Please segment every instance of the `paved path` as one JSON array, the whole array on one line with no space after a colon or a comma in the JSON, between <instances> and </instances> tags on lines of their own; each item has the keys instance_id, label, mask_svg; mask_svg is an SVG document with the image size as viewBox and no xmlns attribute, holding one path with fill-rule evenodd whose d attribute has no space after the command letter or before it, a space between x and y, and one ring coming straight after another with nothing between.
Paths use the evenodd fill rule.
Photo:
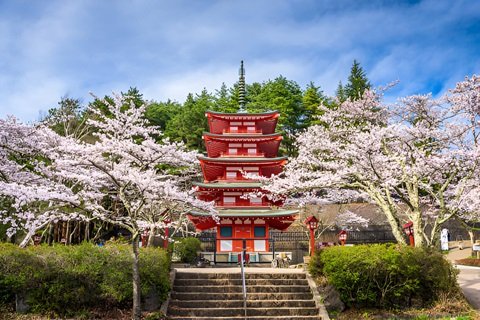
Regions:
<instances>
[{"instance_id":1,"label":"paved path","mask_svg":"<svg viewBox=\"0 0 480 320\"><path fill-rule=\"evenodd\" d=\"M465 296L474 309L480 310L480 268L476 267L472 267L456 265L460 272L458 276L458 282ZM447 255L447 259L455 263L455 260L457 260L469 257L471 253L471 247L465 247L462 251L457 248L452 248Z\"/></svg>"}]
</instances>

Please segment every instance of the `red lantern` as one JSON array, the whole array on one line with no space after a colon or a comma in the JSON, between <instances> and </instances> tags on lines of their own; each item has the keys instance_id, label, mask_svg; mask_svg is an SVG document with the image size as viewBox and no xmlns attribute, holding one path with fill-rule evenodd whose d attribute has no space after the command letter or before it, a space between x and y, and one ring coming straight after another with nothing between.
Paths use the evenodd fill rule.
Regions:
<instances>
[{"instance_id":1,"label":"red lantern","mask_svg":"<svg viewBox=\"0 0 480 320\"><path fill-rule=\"evenodd\" d=\"M345 230L341 230L339 234L338 235L339 241L340 241L342 246L344 246L346 242L347 238L347 231Z\"/></svg>"},{"instance_id":2,"label":"red lantern","mask_svg":"<svg viewBox=\"0 0 480 320\"><path fill-rule=\"evenodd\" d=\"M146 247L148 243L149 231L149 229L145 229L141 235L141 243L142 247Z\"/></svg>"},{"instance_id":3,"label":"red lantern","mask_svg":"<svg viewBox=\"0 0 480 320\"><path fill-rule=\"evenodd\" d=\"M403 225L403 228L407 236L409 236L410 247L411 246L415 246L414 237L413 223L414 222L410 221Z\"/></svg>"},{"instance_id":4,"label":"red lantern","mask_svg":"<svg viewBox=\"0 0 480 320\"><path fill-rule=\"evenodd\" d=\"M39 235L34 235L33 237L34 245L39 245L41 242L41 236Z\"/></svg>"},{"instance_id":5,"label":"red lantern","mask_svg":"<svg viewBox=\"0 0 480 320\"><path fill-rule=\"evenodd\" d=\"M318 224L319 220L314 216L309 216L304 222L308 227L310 231L310 256L313 256L315 249L315 242L314 231L318 228Z\"/></svg>"}]
</instances>

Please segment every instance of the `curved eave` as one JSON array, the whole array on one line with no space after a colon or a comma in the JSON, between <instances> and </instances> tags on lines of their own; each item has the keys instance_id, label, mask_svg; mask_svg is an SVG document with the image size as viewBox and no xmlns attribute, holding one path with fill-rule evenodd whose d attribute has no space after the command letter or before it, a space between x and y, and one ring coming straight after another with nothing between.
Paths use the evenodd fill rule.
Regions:
<instances>
[{"instance_id":1,"label":"curved eave","mask_svg":"<svg viewBox=\"0 0 480 320\"><path fill-rule=\"evenodd\" d=\"M209 162L214 163L255 163L259 164L270 163L276 163L280 162L288 160L287 159L287 157L266 158L262 157L223 157L213 158L202 156L198 156L197 158L201 161Z\"/></svg>"},{"instance_id":2,"label":"curved eave","mask_svg":"<svg viewBox=\"0 0 480 320\"><path fill-rule=\"evenodd\" d=\"M224 210L218 210L218 216L221 217L281 217L286 217L295 215L299 213L299 210L286 210L264 209L258 209L254 210L250 209L228 209ZM188 212L193 216L210 216L212 215L206 212L196 211L192 211Z\"/></svg>"},{"instance_id":3,"label":"curved eave","mask_svg":"<svg viewBox=\"0 0 480 320\"><path fill-rule=\"evenodd\" d=\"M204 114L210 114L214 116L218 116L239 117L247 116L266 117L272 116L279 115L279 112L275 110L273 111L261 113L226 113L214 111L207 110Z\"/></svg>"},{"instance_id":4,"label":"curved eave","mask_svg":"<svg viewBox=\"0 0 480 320\"><path fill-rule=\"evenodd\" d=\"M203 134L204 138L208 137L209 138L219 140L232 140L245 139L264 140L262 141L274 140L278 138L283 139L281 133L264 134L258 135L260 134L241 134L229 133L228 135L222 134L217 134L208 132L204 132Z\"/></svg>"},{"instance_id":5,"label":"curved eave","mask_svg":"<svg viewBox=\"0 0 480 320\"><path fill-rule=\"evenodd\" d=\"M236 183L235 182L229 183L211 183L193 182L193 185L200 187L200 188L213 189L219 188L226 189L232 188L237 189L241 188L250 189L261 188L262 184L258 182L254 182Z\"/></svg>"}]
</instances>

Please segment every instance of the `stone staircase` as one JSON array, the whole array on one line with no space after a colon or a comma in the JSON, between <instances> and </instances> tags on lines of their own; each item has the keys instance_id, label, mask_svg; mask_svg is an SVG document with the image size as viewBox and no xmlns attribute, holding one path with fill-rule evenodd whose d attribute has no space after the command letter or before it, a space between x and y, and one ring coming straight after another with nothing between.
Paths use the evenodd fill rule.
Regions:
<instances>
[{"instance_id":1,"label":"stone staircase","mask_svg":"<svg viewBox=\"0 0 480 320\"><path fill-rule=\"evenodd\" d=\"M246 272L247 300L247 318L243 317L245 313L243 306L242 283L240 272L203 272L186 270L177 272L175 278L167 313L170 319L194 320L247 319L252 320L303 319L307 320L320 319L319 310L313 298L305 273L299 272L279 273L277 268L274 273Z\"/></svg>"}]
</instances>

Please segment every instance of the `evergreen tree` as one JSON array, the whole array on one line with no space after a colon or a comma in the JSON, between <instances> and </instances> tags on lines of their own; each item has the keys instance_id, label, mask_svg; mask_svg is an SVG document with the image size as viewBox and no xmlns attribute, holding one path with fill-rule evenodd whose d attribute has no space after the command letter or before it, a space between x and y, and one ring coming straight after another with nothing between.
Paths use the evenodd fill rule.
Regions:
<instances>
[{"instance_id":1,"label":"evergreen tree","mask_svg":"<svg viewBox=\"0 0 480 320\"><path fill-rule=\"evenodd\" d=\"M339 83L335 92L335 95L339 101L341 103L347 100L348 96L347 97L346 89L343 85L341 81L339 81Z\"/></svg>"},{"instance_id":2,"label":"evergreen tree","mask_svg":"<svg viewBox=\"0 0 480 320\"><path fill-rule=\"evenodd\" d=\"M348 78L348 84L344 87L345 95L348 98L352 101L355 101L361 99L365 90L370 89L371 85L367 77L365 72L358 61L354 59L350 74Z\"/></svg>"},{"instance_id":3,"label":"evergreen tree","mask_svg":"<svg viewBox=\"0 0 480 320\"><path fill-rule=\"evenodd\" d=\"M182 105L177 102L172 102L171 100L167 100L167 102L153 102L147 106L145 113L145 117L151 125L157 126L161 131L165 131L167 124L181 111Z\"/></svg>"},{"instance_id":4,"label":"evergreen tree","mask_svg":"<svg viewBox=\"0 0 480 320\"><path fill-rule=\"evenodd\" d=\"M318 124L317 116L324 114L319 108L320 105L325 105L328 101L319 87L315 86L314 82L310 82L303 93L302 103L303 103L305 110L305 117L304 126L305 128L313 124Z\"/></svg>"},{"instance_id":5,"label":"evergreen tree","mask_svg":"<svg viewBox=\"0 0 480 320\"><path fill-rule=\"evenodd\" d=\"M48 115L43 119L41 121L49 126L53 131L62 136L72 136L80 139L84 139L90 134L90 130L87 124L87 120L89 115L81 104L79 99L70 98L65 96L58 102L58 106L48 110Z\"/></svg>"},{"instance_id":6,"label":"evergreen tree","mask_svg":"<svg viewBox=\"0 0 480 320\"><path fill-rule=\"evenodd\" d=\"M208 123L205 115L205 111L214 109L214 97L204 89L200 95L193 96L193 94L189 94L180 112L173 117L172 120L167 123L165 133L166 136L171 138L176 141L183 141L188 148L204 151L205 147L202 138L203 132L208 130Z\"/></svg>"},{"instance_id":7,"label":"evergreen tree","mask_svg":"<svg viewBox=\"0 0 480 320\"><path fill-rule=\"evenodd\" d=\"M251 112L262 112L275 110L279 111L281 115L277 127L282 134L284 138L280 152L289 156L296 155L296 149L294 145L294 137L299 131L305 127L306 114L306 110L302 100L303 98L303 93L299 85L295 81L287 80L284 76L279 76L274 81L270 80L262 84L260 93L254 96L250 96L252 99L251 103L247 106L247 110Z\"/></svg>"},{"instance_id":8,"label":"evergreen tree","mask_svg":"<svg viewBox=\"0 0 480 320\"><path fill-rule=\"evenodd\" d=\"M214 98L214 110L221 112L232 113L236 112L238 108L238 89L236 85L228 89L224 82L220 89L216 91Z\"/></svg>"}]
</instances>

